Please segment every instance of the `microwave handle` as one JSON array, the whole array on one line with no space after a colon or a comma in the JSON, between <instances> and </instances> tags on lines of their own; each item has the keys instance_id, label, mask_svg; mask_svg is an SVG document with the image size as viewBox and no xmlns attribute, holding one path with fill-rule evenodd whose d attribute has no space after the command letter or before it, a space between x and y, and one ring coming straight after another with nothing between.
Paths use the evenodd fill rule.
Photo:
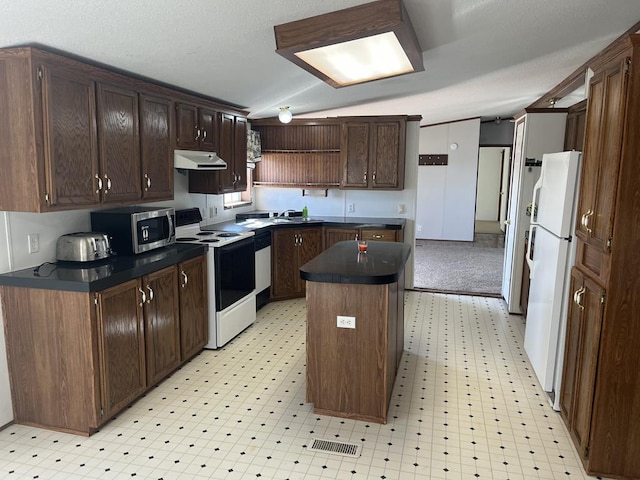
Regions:
<instances>
[{"instance_id":1,"label":"microwave handle","mask_svg":"<svg viewBox=\"0 0 640 480\"><path fill-rule=\"evenodd\" d=\"M169 210L168 212L167 210L166 215L168 219L169 231L169 239L173 238L175 235L175 231L173 223L173 219L171 214Z\"/></svg>"}]
</instances>

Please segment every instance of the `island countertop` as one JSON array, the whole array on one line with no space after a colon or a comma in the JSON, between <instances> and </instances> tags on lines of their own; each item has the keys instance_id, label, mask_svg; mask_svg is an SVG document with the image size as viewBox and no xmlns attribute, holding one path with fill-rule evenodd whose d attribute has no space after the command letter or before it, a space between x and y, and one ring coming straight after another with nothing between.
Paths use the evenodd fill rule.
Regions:
<instances>
[{"instance_id":1,"label":"island countertop","mask_svg":"<svg viewBox=\"0 0 640 480\"><path fill-rule=\"evenodd\" d=\"M315 282L378 285L396 283L402 273L411 250L408 244L397 242L369 242L367 253L358 253L357 241L340 241L304 265L300 269L300 277L304 280Z\"/></svg>"}]
</instances>

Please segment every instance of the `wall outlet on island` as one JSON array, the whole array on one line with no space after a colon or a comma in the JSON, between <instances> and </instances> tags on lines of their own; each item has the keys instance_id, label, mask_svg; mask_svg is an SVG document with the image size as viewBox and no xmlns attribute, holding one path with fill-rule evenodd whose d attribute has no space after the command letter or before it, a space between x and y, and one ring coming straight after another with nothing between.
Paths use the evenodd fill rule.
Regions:
<instances>
[{"instance_id":1,"label":"wall outlet on island","mask_svg":"<svg viewBox=\"0 0 640 480\"><path fill-rule=\"evenodd\" d=\"M352 316L339 316L341 315L337 316L337 327L340 328L348 328L355 329L355 324L356 318Z\"/></svg>"},{"instance_id":2,"label":"wall outlet on island","mask_svg":"<svg viewBox=\"0 0 640 480\"><path fill-rule=\"evenodd\" d=\"M347 206L347 212L350 213L354 213L355 211L355 204L353 203L349 203Z\"/></svg>"}]
</instances>

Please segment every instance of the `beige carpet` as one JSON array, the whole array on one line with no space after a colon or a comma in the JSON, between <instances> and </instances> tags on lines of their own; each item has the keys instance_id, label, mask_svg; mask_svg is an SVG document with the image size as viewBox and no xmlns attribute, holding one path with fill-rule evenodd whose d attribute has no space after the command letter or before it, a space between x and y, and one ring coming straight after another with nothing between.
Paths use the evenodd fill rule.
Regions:
<instances>
[{"instance_id":1,"label":"beige carpet","mask_svg":"<svg viewBox=\"0 0 640 480\"><path fill-rule=\"evenodd\" d=\"M504 252L504 235L488 234L476 234L474 242L416 240L414 255L414 288L432 291L479 294L483 294L491 296L499 296L501 292L502 275Z\"/></svg>"}]
</instances>

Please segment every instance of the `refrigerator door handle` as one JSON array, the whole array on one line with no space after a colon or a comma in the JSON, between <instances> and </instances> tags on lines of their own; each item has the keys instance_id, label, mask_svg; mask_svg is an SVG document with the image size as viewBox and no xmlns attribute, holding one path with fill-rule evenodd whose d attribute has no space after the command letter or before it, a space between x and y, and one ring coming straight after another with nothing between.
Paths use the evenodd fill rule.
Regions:
<instances>
[{"instance_id":1,"label":"refrigerator door handle","mask_svg":"<svg viewBox=\"0 0 640 480\"><path fill-rule=\"evenodd\" d=\"M538 211L537 207L539 199L539 194L543 184L544 169L543 169L539 178L533 188L532 202L531 207L531 222L537 222L537 211Z\"/></svg>"},{"instance_id":2,"label":"refrigerator door handle","mask_svg":"<svg viewBox=\"0 0 640 480\"><path fill-rule=\"evenodd\" d=\"M534 235L534 229L539 226L535 224L530 224L529 239L527 245L526 260L530 270L529 275L530 278L533 278L533 265L532 250L531 246Z\"/></svg>"}]
</instances>

